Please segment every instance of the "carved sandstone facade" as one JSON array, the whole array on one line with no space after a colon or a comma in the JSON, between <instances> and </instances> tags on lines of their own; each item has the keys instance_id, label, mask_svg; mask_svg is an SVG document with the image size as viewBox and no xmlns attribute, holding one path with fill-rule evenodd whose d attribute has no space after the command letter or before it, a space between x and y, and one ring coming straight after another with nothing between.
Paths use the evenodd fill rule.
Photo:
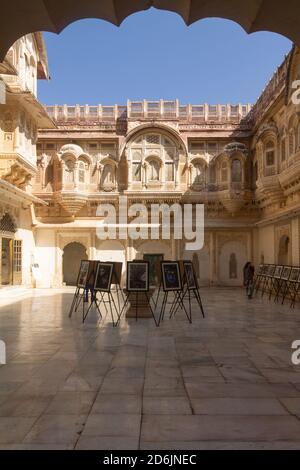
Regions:
<instances>
[{"instance_id":1,"label":"carved sandstone facade","mask_svg":"<svg viewBox=\"0 0 300 470\"><path fill-rule=\"evenodd\" d=\"M128 102L126 106L53 106L45 110L56 126L39 126L35 174L32 189L35 198L32 212L33 262L39 266L38 286L48 287L74 283L79 259L84 258L124 261L146 256L149 260L192 258L201 283L211 285L242 285L242 267L247 260L296 264L300 262L299 192L300 186L300 130L298 108L291 101L293 81L300 78L299 50L295 47L274 76L253 108L249 105L181 105L178 101ZM177 240L101 240L97 237L96 228L98 223L97 208L100 203L111 203L118 209L119 195L127 195L129 204L139 202L146 204L205 203L205 242L202 250L195 252L185 251L183 241Z\"/></svg>"},{"instance_id":2,"label":"carved sandstone facade","mask_svg":"<svg viewBox=\"0 0 300 470\"><path fill-rule=\"evenodd\" d=\"M37 199L32 192L32 183L37 171L36 160L36 146L39 129L46 127L55 127L53 123L43 107L37 100L37 79L48 79L47 57L43 40L41 33L34 33L26 36L17 41L10 49L5 60L0 66L0 81L5 91L5 103L0 105L0 247L1 251L0 284L31 284L31 267L34 256L35 244L32 228L33 203L44 204L42 200Z\"/></svg>"}]
</instances>

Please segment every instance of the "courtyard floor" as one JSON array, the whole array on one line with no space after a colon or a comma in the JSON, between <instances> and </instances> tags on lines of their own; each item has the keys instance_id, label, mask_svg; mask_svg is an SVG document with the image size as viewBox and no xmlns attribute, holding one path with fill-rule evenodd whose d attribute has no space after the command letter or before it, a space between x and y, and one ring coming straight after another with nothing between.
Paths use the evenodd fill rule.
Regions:
<instances>
[{"instance_id":1,"label":"courtyard floor","mask_svg":"<svg viewBox=\"0 0 300 470\"><path fill-rule=\"evenodd\" d=\"M201 289L206 317L202 318L194 306L194 324L189 324L180 312L173 320L166 319L160 327L156 328L152 319L123 319L119 328L113 328L109 320L98 323L97 313L91 313L83 326L79 312L69 319L68 312L72 297L70 290L36 290L30 292L30 297L12 300L0 308L0 338L7 343L7 365L0 367L0 449L264 449L300 449L300 367L291 364L292 342L300 338L300 317L299 306L294 310L257 297L248 302L242 289Z\"/></svg>"}]
</instances>

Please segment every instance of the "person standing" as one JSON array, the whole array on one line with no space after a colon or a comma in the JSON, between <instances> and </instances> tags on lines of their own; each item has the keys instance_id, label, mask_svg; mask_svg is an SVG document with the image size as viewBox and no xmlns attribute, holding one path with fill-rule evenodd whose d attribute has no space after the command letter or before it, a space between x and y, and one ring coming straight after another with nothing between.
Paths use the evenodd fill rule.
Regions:
<instances>
[{"instance_id":1,"label":"person standing","mask_svg":"<svg viewBox=\"0 0 300 470\"><path fill-rule=\"evenodd\" d=\"M255 269L252 263L251 262L247 262L244 267L243 271L244 281L244 285L246 288L246 292L249 299L251 299L253 294L253 290L254 284L253 282L254 278Z\"/></svg>"}]
</instances>

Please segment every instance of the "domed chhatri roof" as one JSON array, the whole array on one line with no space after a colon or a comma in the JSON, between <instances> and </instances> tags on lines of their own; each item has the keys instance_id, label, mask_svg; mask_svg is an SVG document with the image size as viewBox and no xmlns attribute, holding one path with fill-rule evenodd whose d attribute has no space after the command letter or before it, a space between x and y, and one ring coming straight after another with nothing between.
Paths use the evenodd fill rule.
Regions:
<instances>
[{"instance_id":1,"label":"domed chhatri roof","mask_svg":"<svg viewBox=\"0 0 300 470\"><path fill-rule=\"evenodd\" d=\"M84 154L84 152L82 148L78 145L74 144L67 144L60 148L60 154L71 154L75 156L77 158L83 154Z\"/></svg>"}]
</instances>

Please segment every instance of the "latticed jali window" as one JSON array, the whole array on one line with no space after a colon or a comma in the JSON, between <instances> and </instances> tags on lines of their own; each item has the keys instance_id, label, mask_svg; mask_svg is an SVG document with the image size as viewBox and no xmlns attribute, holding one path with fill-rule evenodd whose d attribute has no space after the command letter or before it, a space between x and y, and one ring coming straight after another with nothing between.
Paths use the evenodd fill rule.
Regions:
<instances>
[{"instance_id":1,"label":"latticed jali window","mask_svg":"<svg viewBox=\"0 0 300 470\"><path fill-rule=\"evenodd\" d=\"M174 166L173 162L166 162L165 167L166 182L170 182L174 181Z\"/></svg>"},{"instance_id":2,"label":"latticed jali window","mask_svg":"<svg viewBox=\"0 0 300 470\"><path fill-rule=\"evenodd\" d=\"M235 159L232 161L231 174L231 178L233 183L240 183L242 180L242 170L241 163L239 159Z\"/></svg>"},{"instance_id":3,"label":"latticed jali window","mask_svg":"<svg viewBox=\"0 0 300 470\"><path fill-rule=\"evenodd\" d=\"M272 140L266 143L266 165L269 166L273 166L275 163L275 146Z\"/></svg>"},{"instance_id":4,"label":"latticed jali window","mask_svg":"<svg viewBox=\"0 0 300 470\"><path fill-rule=\"evenodd\" d=\"M228 168L227 163L225 160L222 164L221 169L221 181L223 182L227 182L228 180Z\"/></svg>"},{"instance_id":5,"label":"latticed jali window","mask_svg":"<svg viewBox=\"0 0 300 470\"><path fill-rule=\"evenodd\" d=\"M9 232L14 233L16 232L16 228L14 223L12 219L9 214L6 213L2 218L0 221L0 232Z\"/></svg>"},{"instance_id":6,"label":"latticed jali window","mask_svg":"<svg viewBox=\"0 0 300 470\"><path fill-rule=\"evenodd\" d=\"M153 135L149 134L151 135L147 135L146 138L147 143L152 144L158 144L160 143L159 136L160 135L155 135L155 134Z\"/></svg>"},{"instance_id":7,"label":"latticed jali window","mask_svg":"<svg viewBox=\"0 0 300 470\"><path fill-rule=\"evenodd\" d=\"M85 181L85 166L83 162L79 162L78 169L78 179L79 183L84 183Z\"/></svg>"}]
</instances>

